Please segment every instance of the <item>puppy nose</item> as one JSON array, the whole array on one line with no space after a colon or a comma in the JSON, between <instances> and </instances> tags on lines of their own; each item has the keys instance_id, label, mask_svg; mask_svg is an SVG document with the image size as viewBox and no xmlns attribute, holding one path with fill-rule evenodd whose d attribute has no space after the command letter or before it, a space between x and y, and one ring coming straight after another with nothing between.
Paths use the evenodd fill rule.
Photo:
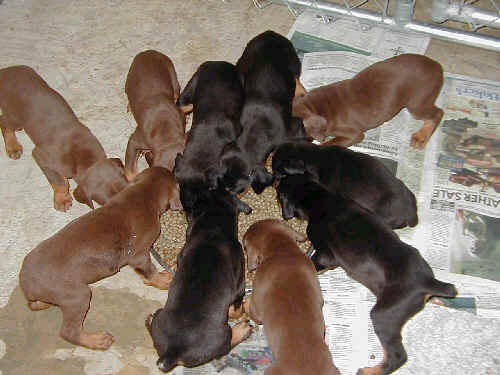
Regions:
<instances>
[{"instance_id":1,"label":"puppy nose","mask_svg":"<svg viewBox=\"0 0 500 375\"><path fill-rule=\"evenodd\" d=\"M157 363L158 370L159 368L162 372L166 372L166 370L167 370L164 363L161 359L158 359L156 365Z\"/></svg>"}]
</instances>

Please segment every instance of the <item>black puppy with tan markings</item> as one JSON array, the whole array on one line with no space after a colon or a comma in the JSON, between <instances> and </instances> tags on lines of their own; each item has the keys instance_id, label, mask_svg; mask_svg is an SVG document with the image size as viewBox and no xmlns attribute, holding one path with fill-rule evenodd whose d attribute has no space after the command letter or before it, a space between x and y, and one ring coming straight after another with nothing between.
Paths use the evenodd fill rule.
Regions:
<instances>
[{"instance_id":1,"label":"black puppy with tan markings","mask_svg":"<svg viewBox=\"0 0 500 375\"><path fill-rule=\"evenodd\" d=\"M185 208L194 207L198 194L203 195L203 191L207 189L217 189L220 171L219 162L223 149L229 143L234 141L241 132L240 115L244 99L242 77L234 65L223 61L209 61L200 65L182 92L177 103L186 113L191 107L193 111L192 127L189 132L186 146L184 152L176 158L174 173L183 193L183 204Z\"/></svg>"},{"instance_id":2,"label":"black puppy with tan markings","mask_svg":"<svg viewBox=\"0 0 500 375\"><path fill-rule=\"evenodd\" d=\"M391 172L381 161L365 153L357 152L338 146L320 146L307 142L291 142L279 146L273 155L272 164L273 171L280 177L288 175L304 174L330 191L345 195L381 218L393 229L400 228L407 226L414 227L418 223L416 199L414 195L401 180L393 176Z\"/></svg>"},{"instance_id":3,"label":"black puppy with tan markings","mask_svg":"<svg viewBox=\"0 0 500 375\"><path fill-rule=\"evenodd\" d=\"M142 275L145 283L162 289L167 289L172 277L167 272L158 272L151 261L149 250L160 234L160 216L168 209L181 209L177 184L172 174L165 168L155 167L142 171L128 187L116 195L105 205L74 220L51 237L42 242L25 257L19 276L20 285L32 310L42 310L56 304L61 310L63 320L60 332L62 338L74 344L94 349L105 350L113 343L113 336L106 332L89 333L83 330L84 319L90 306L91 290L88 285L115 274L126 265L130 265Z\"/></svg>"},{"instance_id":4,"label":"black puppy with tan markings","mask_svg":"<svg viewBox=\"0 0 500 375\"><path fill-rule=\"evenodd\" d=\"M54 190L54 209L66 212L72 205L68 179L73 178L78 185L73 194L76 200L94 209L93 200L103 205L112 197L127 186L128 182L125 176L124 167L119 158L107 158L104 149L98 140L85 125L80 122L66 100L46 83L33 69L27 66L14 66L0 69L0 126L4 140L7 154L12 159L20 159L23 149L14 132L24 130L36 146L31 154Z\"/></svg>"},{"instance_id":5,"label":"black puppy with tan markings","mask_svg":"<svg viewBox=\"0 0 500 375\"><path fill-rule=\"evenodd\" d=\"M421 310L430 296L455 297L457 293L455 286L435 279L432 269L415 248L401 241L398 237L381 219L352 200L327 190L303 175L295 175L281 179L277 188L278 198L285 219L295 217L308 220L307 234L317 252L311 257L318 271L342 267L348 275L368 288L376 296L377 301L370 314L374 329L385 352L384 360L375 367L359 369L358 374L364 375L390 374L406 362L407 354L402 344L401 329L408 320Z\"/></svg>"},{"instance_id":6,"label":"black puppy with tan markings","mask_svg":"<svg viewBox=\"0 0 500 375\"><path fill-rule=\"evenodd\" d=\"M231 328L228 323L228 319L241 317L243 311L242 306L245 289L245 263L243 250L237 238L237 218L240 211L248 213L248 206L240 205L240 201L224 189L220 188L216 190L207 190L200 196L194 208L185 208L188 224L185 244L177 259L177 270L169 290L169 294L165 307L156 311L145 323L150 333L159 356L157 363L160 370L167 372L179 365L191 367L200 365L225 354L251 334L251 328L247 321L240 322Z\"/></svg>"},{"instance_id":7,"label":"black puppy with tan markings","mask_svg":"<svg viewBox=\"0 0 500 375\"><path fill-rule=\"evenodd\" d=\"M291 42L283 36L272 31L267 31L252 39L247 45L236 65L244 78L245 100L241 115L241 122L243 130L237 141L227 146L221 159L220 177L224 185L232 192L238 194L243 192L251 185L254 191L259 194L274 181L273 176L266 170L265 165L267 158L277 145L288 140L307 138L301 118L292 119L292 101L295 95L303 95L305 91L299 81L301 70L301 63Z\"/></svg>"},{"instance_id":8,"label":"black puppy with tan markings","mask_svg":"<svg viewBox=\"0 0 500 375\"><path fill-rule=\"evenodd\" d=\"M267 375L275 374L320 375L340 375L339 371L333 363L330 351L324 340L325 332L325 325L322 311L323 299L313 262L297 246L296 242L304 242L307 238L279 220L267 219L253 224L244 235L243 242L248 258L248 270L257 270L252 285L252 295L245 300L245 312L258 324L264 324L265 333L274 358L274 364L263 372Z\"/></svg>"}]
</instances>

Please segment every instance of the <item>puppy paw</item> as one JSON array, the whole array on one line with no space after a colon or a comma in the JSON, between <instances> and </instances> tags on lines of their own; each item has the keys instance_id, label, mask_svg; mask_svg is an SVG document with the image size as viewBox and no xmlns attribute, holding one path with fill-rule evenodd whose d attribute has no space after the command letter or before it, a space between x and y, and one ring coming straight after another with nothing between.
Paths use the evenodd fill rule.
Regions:
<instances>
[{"instance_id":1,"label":"puppy paw","mask_svg":"<svg viewBox=\"0 0 500 375\"><path fill-rule=\"evenodd\" d=\"M239 305L241 306L237 309L235 309L234 305L231 305L229 308L228 315L229 319L233 320L238 319L243 315L243 305Z\"/></svg>"},{"instance_id":2,"label":"puppy paw","mask_svg":"<svg viewBox=\"0 0 500 375\"><path fill-rule=\"evenodd\" d=\"M54 195L54 208L59 211L65 212L69 210L71 208L72 204L72 198L69 192L66 192Z\"/></svg>"},{"instance_id":3,"label":"puppy paw","mask_svg":"<svg viewBox=\"0 0 500 375\"><path fill-rule=\"evenodd\" d=\"M232 327L232 331L231 346L233 346L237 345L248 338L252 334L253 328L249 323L249 319L244 321L240 322L235 325Z\"/></svg>"},{"instance_id":4,"label":"puppy paw","mask_svg":"<svg viewBox=\"0 0 500 375\"><path fill-rule=\"evenodd\" d=\"M17 144L10 147L6 150L8 157L15 160L19 159L22 155L23 153L23 149L21 145L19 144Z\"/></svg>"},{"instance_id":5,"label":"puppy paw","mask_svg":"<svg viewBox=\"0 0 500 375\"><path fill-rule=\"evenodd\" d=\"M381 375L382 373L382 365L376 365L378 366L361 368L357 371L356 375Z\"/></svg>"},{"instance_id":6,"label":"puppy paw","mask_svg":"<svg viewBox=\"0 0 500 375\"><path fill-rule=\"evenodd\" d=\"M424 149L427 142L427 138L424 136L423 136L417 132L412 135L410 144L412 148L418 149L420 150Z\"/></svg>"},{"instance_id":7,"label":"puppy paw","mask_svg":"<svg viewBox=\"0 0 500 375\"><path fill-rule=\"evenodd\" d=\"M163 272L157 272L149 279L145 279L143 280L146 285L155 287L162 290L168 290L171 283L173 279L173 275L166 271L161 271Z\"/></svg>"},{"instance_id":8,"label":"puppy paw","mask_svg":"<svg viewBox=\"0 0 500 375\"><path fill-rule=\"evenodd\" d=\"M113 337L110 333L106 332L86 333L82 332L80 336L80 343L84 346L94 350L107 350L111 346L114 341Z\"/></svg>"}]
</instances>

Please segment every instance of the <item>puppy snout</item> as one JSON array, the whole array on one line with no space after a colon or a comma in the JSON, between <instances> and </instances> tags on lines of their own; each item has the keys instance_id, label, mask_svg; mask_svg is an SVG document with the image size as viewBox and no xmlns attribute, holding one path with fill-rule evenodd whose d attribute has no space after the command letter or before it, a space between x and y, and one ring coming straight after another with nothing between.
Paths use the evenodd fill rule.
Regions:
<instances>
[{"instance_id":1,"label":"puppy snout","mask_svg":"<svg viewBox=\"0 0 500 375\"><path fill-rule=\"evenodd\" d=\"M163 360L162 362L162 359L158 359L156 364L159 370L161 370L163 372L167 372L168 369L167 368Z\"/></svg>"}]
</instances>

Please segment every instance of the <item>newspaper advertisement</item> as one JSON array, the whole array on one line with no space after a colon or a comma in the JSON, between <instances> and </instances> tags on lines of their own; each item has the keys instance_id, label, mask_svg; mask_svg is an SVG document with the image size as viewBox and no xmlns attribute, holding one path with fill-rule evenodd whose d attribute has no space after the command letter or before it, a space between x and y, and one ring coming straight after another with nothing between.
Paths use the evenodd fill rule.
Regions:
<instances>
[{"instance_id":1,"label":"newspaper advertisement","mask_svg":"<svg viewBox=\"0 0 500 375\"><path fill-rule=\"evenodd\" d=\"M500 89L500 82L483 81L456 75L446 75L443 99L443 108L445 114L425 162L425 185L431 187L427 208L427 250L425 256L433 267L496 281L500 281Z\"/></svg>"}]
</instances>

